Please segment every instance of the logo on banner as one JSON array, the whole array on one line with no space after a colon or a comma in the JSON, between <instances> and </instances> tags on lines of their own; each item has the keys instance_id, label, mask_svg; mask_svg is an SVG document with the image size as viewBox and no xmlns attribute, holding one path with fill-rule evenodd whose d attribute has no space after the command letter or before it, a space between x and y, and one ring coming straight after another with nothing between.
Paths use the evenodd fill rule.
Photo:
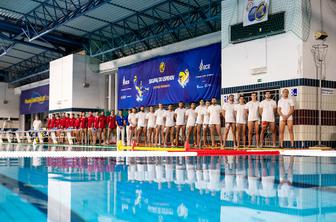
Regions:
<instances>
[{"instance_id":1,"label":"logo on banner","mask_svg":"<svg viewBox=\"0 0 336 222\"><path fill-rule=\"evenodd\" d=\"M124 75L122 83L124 85L129 85L130 81L128 79L127 81Z\"/></svg>"},{"instance_id":2,"label":"logo on banner","mask_svg":"<svg viewBox=\"0 0 336 222\"><path fill-rule=\"evenodd\" d=\"M184 70L186 71L181 71L179 74L179 76L178 81L181 87L184 88L185 88L188 82L189 82L189 78L190 74L188 69Z\"/></svg>"},{"instance_id":3,"label":"logo on banner","mask_svg":"<svg viewBox=\"0 0 336 222\"><path fill-rule=\"evenodd\" d=\"M268 14L269 0L246 0L246 6L244 10L243 21L243 26L246 26L258 23L263 22L268 20Z\"/></svg>"},{"instance_id":4,"label":"logo on banner","mask_svg":"<svg viewBox=\"0 0 336 222\"><path fill-rule=\"evenodd\" d=\"M42 104L46 102L49 98L47 95L39 95L41 94L37 92L33 92L31 98L26 99L25 98L24 103L29 105L29 109L30 109L32 105L38 103L38 104Z\"/></svg>"},{"instance_id":5,"label":"logo on banner","mask_svg":"<svg viewBox=\"0 0 336 222\"><path fill-rule=\"evenodd\" d=\"M163 73L165 70L165 63L163 62L161 62L159 66L160 73Z\"/></svg>"},{"instance_id":6,"label":"logo on banner","mask_svg":"<svg viewBox=\"0 0 336 222\"><path fill-rule=\"evenodd\" d=\"M144 98L144 96L149 90L149 88L144 87L142 83L142 81L138 81L137 75L135 75L134 78L134 85L137 92L136 97L136 101L138 102L142 102Z\"/></svg>"},{"instance_id":7,"label":"logo on banner","mask_svg":"<svg viewBox=\"0 0 336 222\"><path fill-rule=\"evenodd\" d=\"M209 70L210 68L210 64L203 64L203 60L201 60L199 67L199 71Z\"/></svg>"}]
</instances>

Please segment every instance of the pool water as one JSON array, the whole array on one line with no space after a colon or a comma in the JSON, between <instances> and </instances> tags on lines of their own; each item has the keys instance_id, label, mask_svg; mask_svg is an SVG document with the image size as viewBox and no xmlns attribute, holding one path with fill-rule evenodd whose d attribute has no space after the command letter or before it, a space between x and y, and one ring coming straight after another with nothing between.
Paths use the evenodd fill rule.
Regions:
<instances>
[{"instance_id":1,"label":"pool water","mask_svg":"<svg viewBox=\"0 0 336 222\"><path fill-rule=\"evenodd\" d=\"M0 221L162 221L205 221L274 222L306 221L313 222L336 222L336 158L277 156L207 156L203 157L161 157L117 158L22 158L0 159Z\"/></svg>"}]
</instances>

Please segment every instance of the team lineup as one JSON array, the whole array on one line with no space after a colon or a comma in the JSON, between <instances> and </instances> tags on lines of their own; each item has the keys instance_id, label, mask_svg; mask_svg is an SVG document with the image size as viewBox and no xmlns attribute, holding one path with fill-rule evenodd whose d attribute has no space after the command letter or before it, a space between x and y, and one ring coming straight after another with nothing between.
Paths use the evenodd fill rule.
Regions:
<instances>
[{"instance_id":1,"label":"team lineup","mask_svg":"<svg viewBox=\"0 0 336 222\"><path fill-rule=\"evenodd\" d=\"M229 94L227 102L220 106L215 97L208 101L200 100L198 105L195 103L190 103L190 108L185 108L184 102L179 102L178 107L174 110L172 105L168 105L166 110L161 103L156 110L153 106L149 107L147 112L144 106L141 106L138 111L136 108L129 109L124 116L122 109L115 115L114 111L107 117L104 112L98 113L88 112L88 117L84 112L76 115L63 113L62 116L52 114L48 121L47 126L49 130L55 130L59 139L58 143L64 143L67 141L61 138L62 131L70 129L75 139L77 144L105 145L119 142L124 146L129 146L133 144L142 144L146 146L161 146L168 147L182 146L188 143L195 147L226 147L229 134L231 132L234 147L264 147L265 134L268 129L272 136L272 146L276 147L276 128L275 117L279 114L279 146L283 148L284 135L285 127L288 127L291 148L294 146L293 122L294 104L293 100L288 97L289 92L287 88L282 91L282 98L276 103L271 97L271 93L266 90L264 100L259 102L256 93L251 93L250 100L246 103L243 95L239 95L238 103L234 103L234 96ZM224 132L222 132L222 125L224 125ZM34 127L35 131L39 127Z\"/></svg>"}]
</instances>

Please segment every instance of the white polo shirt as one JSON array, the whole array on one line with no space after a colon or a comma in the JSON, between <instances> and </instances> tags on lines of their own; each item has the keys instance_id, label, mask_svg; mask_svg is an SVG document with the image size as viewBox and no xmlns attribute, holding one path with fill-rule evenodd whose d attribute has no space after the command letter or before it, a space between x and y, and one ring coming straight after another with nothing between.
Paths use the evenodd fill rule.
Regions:
<instances>
[{"instance_id":1,"label":"white polo shirt","mask_svg":"<svg viewBox=\"0 0 336 222\"><path fill-rule=\"evenodd\" d=\"M236 123L241 124L246 124L245 108L245 104L236 104L234 108L234 111L236 111Z\"/></svg>"},{"instance_id":2,"label":"white polo shirt","mask_svg":"<svg viewBox=\"0 0 336 222\"><path fill-rule=\"evenodd\" d=\"M210 117L208 112L208 108L206 107L205 106L204 110L203 125L205 125L209 124L209 119Z\"/></svg>"},{"instance_id":3,"label":"white polo shirt","mask_svg":"<svg viewBox=\"0 0 336 222\"><path fill-rule=\"evenodd\" d=\"M164 124L164 118L165 110L163 109L159 109L155 111L156 123L156 125L160 125L163 126Z\"/></svg>"},{"instance_id":4,"label":"white polo shirt","mask_svg":"<svg viewBox=\"0 0 336 222\"><path fill-rule=\"evenodd\" d=\"M290 108L293 107L294 107L294 103L292 99L288 98L287 99L281 98L278 102L278 107L282 109L281 110L282 114L286 115L290 112ZM292 115L287 119L289 120L293 120L293 115ZM280 116L280 121L283 120L282 116Z\"/></svg>"},{"instance_id":5,"label":"white polo shirt","mask_svg":"<svg viewBox=\"0 0 336 222\"><path fill-rule=\"evenodd\" d=\"M186 112L187 120L187 127L195 126L196 122L196 119L197 115L196 111L192 109L188 109Z\"/></svg>"},{"instance_id":6,"label":"white polo shirt","mask_svg":"<svg viewBox=\"0 0 336 222\"><path fill-rule=\"evenodd\" d=\"M146 114L146 119L148 120L147 125L148 128L154 128L155 126L155 119L156 121L155 113L150 112Z\"/></svg>"},{"instance_id":7,"label":"white polo shirt","mask_svg":"<svg viewBox=\"0 0 336 222\"><path fill-rule=\"evenodd\" d=\"M136 115L138 126L139 127L146 127L146 113L144 112L138 112Z\"/></svg>"},{"instance_id":8,"label":"white polo shirt","mask_svg":"<svg viewBox=\"0 0 336 222\"><path fill-rule=\"evenodd\" d=\"M202 115L205 115L206 111L205 105L202 106L200 105L196 107L195 111L197 114L196 124L203 124L202 117Z\"/></svg>"},{"instance_id":9,"label":"white polo shirt","mask_svg":"<svg viewBox=\"0 0 336 222\"><path fill-rule=\"evenodd\" d=\"M33 128L34 130L38 130L42 128L42 124L41 120L34 120L33 123Z\"/></svg>"},{"instance_id":10,"label":"white polo shirt","mask_svg":"<svg viewBox=\"0 0 336 222\"><path fill-rule=\"evenodd\" d=\"M260 104L259 107L263 109L262 116L262 121L271 122L275 122L275 119L274 110L277 106L276 107L276 102L273 100L272 99L268 100L264 99Z\"/></svg>"},{"instance_id":11,"label":"white polo shirt","mask_svg":"<svg viewBox=\"0 0 336 222\"><path fill-rule=\"evenodd\" d=\"M223 110L225 110L225 122L228 123L234 123L236 122L234 114L234 110L235 104L227 102L223 106Z\"/></svg>"},{"instance_id":12,"label":"white polo shirt","mask_svg":"<svg viewBox=\"0 0 336 222\"><path fill-rule=\"evenodd\" d=\"M259 118L259 108L260 102L258 101L250 101L245 105L245 109L249 110L248 111L248 121L257 121L261 120Z\"/></svg>"},{"instance_id":13,"label":"white polo shirt","mask_svg":"<svg viewBox=\"0 0 336 222\"><path fill-rule=\"evenodd\" d=\"M138 115L134 113L130 113L128 116L128 120L130 124L130 125L134 127L135 126L137 126L137 120L136 115Z\"/></svg>"},{"instance_id":14,"label":"white polo shirt","mask_svg":"<svg viewBox=\"0 0 336 222\"><path fill-rule=\"evenodd\" d=\"M176 125L183 125L187 124L185 122L185 117L186 109L184 108L178 108L175 110L176 118Z\"/></svg>"},{"instance_id":15,"label":"white polo shirt","mask_svg":"<svg viewBox=\"0 0 336 222\"><path fill-rule=\"evenodd\" d=\"M174 118L174 113L175 115L174 111L169 111L167 110L164 115L166 119L165 126L168 127L173 127L175 125Z\"/></svg>"},{"instance_id":16,"label":"white polo shirt","mask_svg":"<svg viewBox=\"0 0 336 222\"><path fill-rule=\"evenodd\" d=\"M208 108L207 112L209 115L209 124L218 124L222 123L220 121L220 116L221 110L222 110L220 105L216 104L217 105L210 105Z\"/></svg>"}]
</instances>

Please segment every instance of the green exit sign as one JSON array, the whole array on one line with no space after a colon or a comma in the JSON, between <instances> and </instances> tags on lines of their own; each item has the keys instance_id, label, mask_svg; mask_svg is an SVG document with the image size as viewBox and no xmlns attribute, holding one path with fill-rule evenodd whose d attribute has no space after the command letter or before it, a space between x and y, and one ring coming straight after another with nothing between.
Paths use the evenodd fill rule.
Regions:
<instances>
[{"instance_id":1,"label":"green exit sign","mask_svg":"<svg viewBox=\"0 0 336 222\"><path fill-rule=\"evenodd\" d=\"M262 82L262 79L260 78L258 79L257 80L258 83Z\"/></svg>"}]
</instances>

